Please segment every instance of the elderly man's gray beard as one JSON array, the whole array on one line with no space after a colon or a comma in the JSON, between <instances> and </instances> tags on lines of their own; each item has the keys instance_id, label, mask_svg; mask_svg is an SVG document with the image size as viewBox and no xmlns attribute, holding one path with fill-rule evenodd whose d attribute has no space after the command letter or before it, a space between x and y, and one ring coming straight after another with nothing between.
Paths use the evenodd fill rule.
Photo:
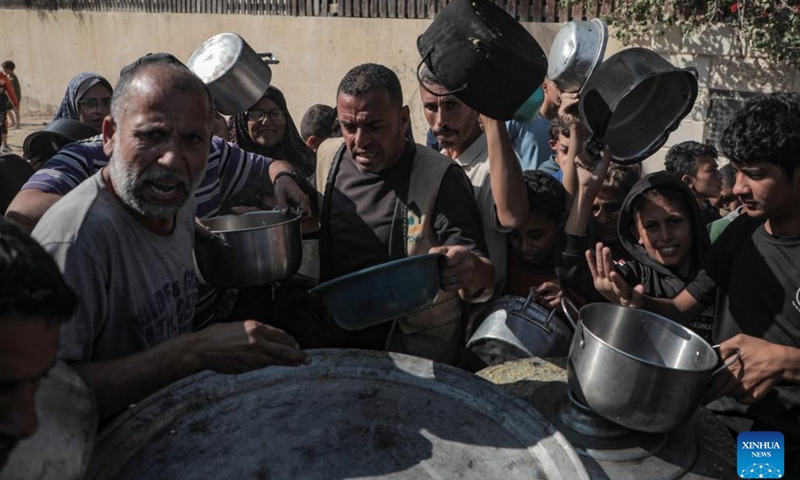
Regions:
<instances>
[{"instance_id":1,"label":"elderly man's gray beard","mask_svg":"<svg viewBox=\"0 0 800 480\"><path fill-rule=\"evenodd\" d=\"M184 204L188 198L195 190L203 177L199 177L193 181L188 175L180 175L165 167L154 163L143 172L137 174L134 165L119 160L114 156L119 149L115 149L115 154L111 157L108 168L116 189L117 196L128 206L141 214L149 217L172 218ZM170 205L149 203L145 198L143 191L147 182L162 179L176 180L182 183L182 195L178 201Z\"/></svg>"}]
</instances>

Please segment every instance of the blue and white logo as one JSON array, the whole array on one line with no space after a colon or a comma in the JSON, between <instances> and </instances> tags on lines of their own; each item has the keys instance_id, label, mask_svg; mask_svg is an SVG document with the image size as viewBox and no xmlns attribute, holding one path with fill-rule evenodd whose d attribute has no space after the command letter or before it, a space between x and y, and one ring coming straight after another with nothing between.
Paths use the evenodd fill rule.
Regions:
<instances>
[{"instance_id":1,"label":"blue and white logo","mask_svg":"<svg viewBox=\"0 0 800 480\"><path fill-rule=\"evenodd\" d=\"M738 435L737 444L737 469L740 478L766 478L774 479L784 477L784 438L783 433L772 431L764 432L743 432Z\"/></svg>"}]
</instances>

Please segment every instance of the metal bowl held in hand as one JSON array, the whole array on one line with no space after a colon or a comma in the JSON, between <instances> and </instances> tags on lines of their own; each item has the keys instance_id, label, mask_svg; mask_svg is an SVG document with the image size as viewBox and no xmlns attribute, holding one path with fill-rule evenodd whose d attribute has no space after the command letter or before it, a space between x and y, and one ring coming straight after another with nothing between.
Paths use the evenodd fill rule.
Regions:
<instances>
[{"instance_id":1,"label":"metal bowl held in hand","mask_svg":"<svg viewBox=\"0 0 800 480\"><path fill-rule=\"evenodd\" d=\"M209 88L214 98L216 107L222 114L231 115L245 111L256 103L266 92L271 82L271 70L268 64L276 64L280 62L270 53L259 54L241 37L234 33L221 33L207 40L192 54L187 64L190 70L198 76Z\"/></svg>"},{"instance_id":2,"label":"metal bowl held in hand","mask_svg":"<svg viewBox=\"0 0 800 480\"><path fill-rule=\"evenodd\" d=\"M552 44L548 58L548 76L563 92L580 92L593 72L603 60L608 38L608 30L605 22L596 18L589 21L570 21L558 32Z\"/></svg>"},{"instance_id":3,"label":"metal bowl held in hand","mask_svg":"<svg viewBox=\"0 0 800 480\"><path fill-rule=\"evenodd\" d=\"M613 162L627 164L641 162L663 146L670 134L691 111L698 93L697 71L693 68L680 69L675 67L653 51L643 48L632 48L621 51L600 64L585 85L579 104L580 113L594 137L607 145L611 150Z\"/></svg>"},{"instance_id":4,"label":"metal bowl held in hand","mask_svg":"<svg viewBox=\"0 0 800 480\"><path fill-rule=\"evenodd\" d=\"M706 341L690 330L671 320L649 312L615 305L598 303L585 306L580 310L580 320L570 348L568 367L568 384L576 399L602 417L634 430L646 432L666 432L676 429L690 419L696 409L719 362L718 354ZM734 358L716 371L729 366Z\"/></svg>"},{"instance_id":5,"label":"metal bowl held in hand","mask_svg":"<svg viewBox=\"0 0 800 480\"><path fill-rule=\"evenodd\" d=\"M509 361L533 357L563 357L567 355L575 326L569 328L555 315L556 309L549 311L534 302L532 293L526 298L510 295L500 297L487 305L484 320L468 342L467 347L489 366Z\"/></svg>"},{"instance_id":6,"label":"metal bowl held in hand","mask_svg":"<svg viewBox=\"0 0 800 480\"><path fill-rule=\"evenodd\" d=\"M217 287L230 288L242 288L263 285L288 278L296 272L300 266L302 254L302 246L298 215L289 215L274 211L252 212L241 215L226 215L204 220L204 224L225 242L214 239L196 240L194 252L200 273L207 284Z\"/></svg>"},{"instance_id":7,"label":"metal bowl held in hand","mask_svg":"<svg viewBox=\"0 0 800 480\"><path fill-rule=\"evenodd\" d=\"M434 19L427 29L417 40L418 49L423 61L432 74L455 96L476 111L498 120L510 120L515 113L543 82L547 68L547 60L540 46L525 28L504 10L488 0L452 0Z\"/></svg>"},{"instance_id":8,"label":"metal bowl held in hand","mask_svg":"<svg viewBox=\"0 0 800 480\"><path fill-rule=\"evenodd\" d=\"M432 304L436 299L439 289L439 261L443 256L439 254L426 254L393 261L358 271L321 284L309 291L321 297L333 319L342 328L348 330L358 330L382 323L420 310Z\"/></svg>"}]
</instances>

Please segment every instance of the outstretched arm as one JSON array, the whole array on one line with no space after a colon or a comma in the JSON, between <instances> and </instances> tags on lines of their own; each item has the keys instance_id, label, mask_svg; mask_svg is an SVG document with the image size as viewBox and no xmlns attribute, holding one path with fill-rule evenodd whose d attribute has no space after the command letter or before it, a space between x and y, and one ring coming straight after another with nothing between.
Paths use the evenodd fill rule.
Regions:
<instances>
[{"instance_id":1,"label":"outstretched arm","mask_svg":"<svg viewBox=\"0 0 800 480\"><path fill-rule=\"evenodd\" d=\"M609 301L620 305L648 310L679 322L685 325L702 311L704 306L699 302L685 289L672 299L654 298L644 294L644 288L641 284L631 287L615 269L614 262L609 248L598 242L594 252L590 249L586 251L586 257L594 282L595 288Z\"/></svg>"},{"instance_id":2,"label":"outstretched arm","mask_svg":"<svg viewBox=\"0 0 800 480\"><path fill-rule=\"evenodd\" d=\"M197 332L184 334L148 349L129 356L112 360L80 363L71 365L95 393L101 418L109 417L176 381L202 370L210 370L221 373L240 373L272 365L288 365L293 366L310 363L310 357L299 350L297 342L283 331L251 320L241 323L219 324Z\"/></svg>"},{"instance_id":3,"label":"outstretched arm","mask_svg":"<svg viewBox=\"0 0 800 480\"><path fill-rule=\"evenodd\" d=\"M509 138L505 122L492 119L481 114L481 119L486 133L492 193L497 211L497 216L501 226L510 229L518 228L527 218L528 210L527 191L522 174L521 164L514 151Z\"/></svg>"}]
</instances>

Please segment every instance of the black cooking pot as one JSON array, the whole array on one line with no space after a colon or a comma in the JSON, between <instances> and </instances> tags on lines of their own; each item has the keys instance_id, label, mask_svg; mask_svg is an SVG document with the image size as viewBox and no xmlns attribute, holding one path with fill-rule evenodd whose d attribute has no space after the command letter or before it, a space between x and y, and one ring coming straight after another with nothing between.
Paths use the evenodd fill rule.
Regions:
<instances>
[{"instance_id":1,"label":"black cooking pot","mask_svg":"<svg viewBox=\"0 0 800 480\"><path fill-rule=\"evenodd\" d=\"M663 146L671 132L677 128L681 120L691 111L698 93L697 71L693 67L678 69L653 51L643 48L631 48L617 53L601 64L587 82L579 104L580 112L595 139L609 146L615 162L626 164L641 162Z\"/></svg>"},{"instance_id":2,"label":"black cooking pot","mask_svg":"<svg viewBox=\"0 0 800 480\"><path fill-rule=\"evenodd\" d=\"M500 7L487 0L454 0L441 11L417 41L418 49L428 69L453 95L478 112L498 120L510 120L514 114L542 83L547 70L547 61L544 52L528 31Z\"/></svg>"}]
</instances>

